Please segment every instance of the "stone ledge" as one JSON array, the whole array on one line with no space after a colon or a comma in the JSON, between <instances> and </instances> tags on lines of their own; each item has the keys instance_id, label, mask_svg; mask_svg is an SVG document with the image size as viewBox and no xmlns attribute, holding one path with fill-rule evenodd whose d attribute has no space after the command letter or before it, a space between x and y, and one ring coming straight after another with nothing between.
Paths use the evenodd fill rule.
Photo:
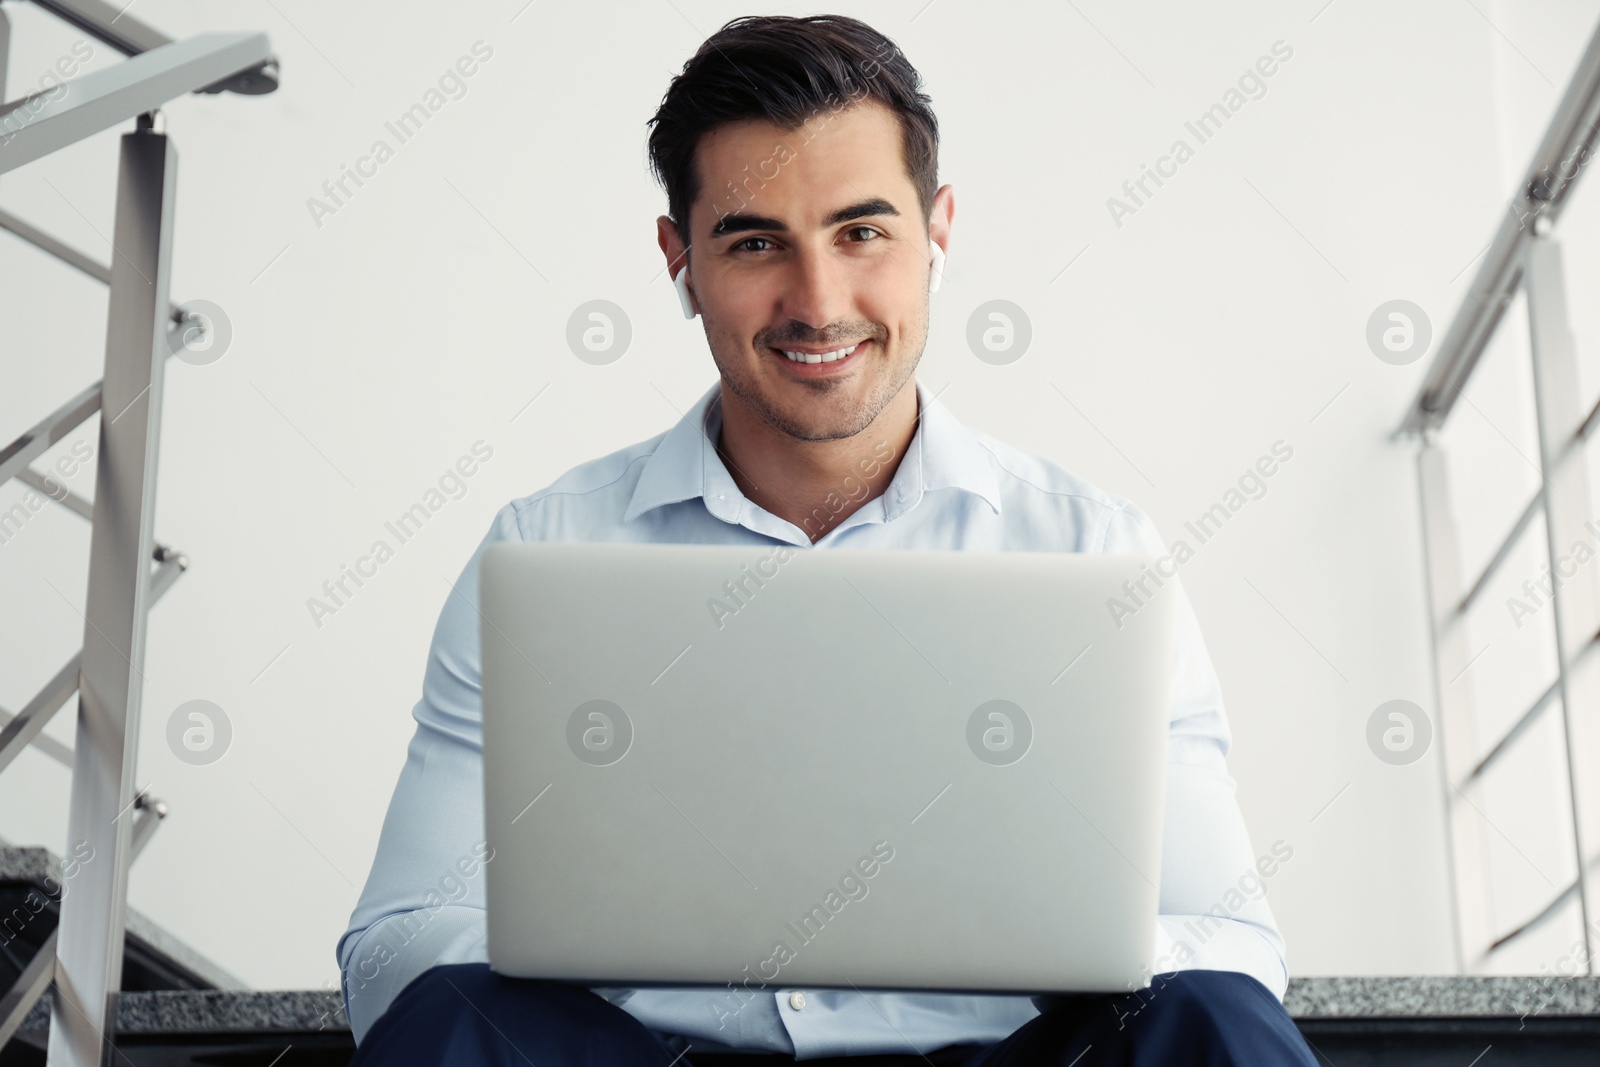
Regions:
<instances>
[{"instance_id":1,"label":"stone ledge","mask_svg":"<svg viewBox=\"0 0 1600 1067\"><path fill-rule=\"evenodd\" d=\"M1461 1018L1480 1017L1519 1018L1535 1016L1600 1016L1600 977L1500 976L1359 976L1292 978L1283 1002L1293 1018Z\"/></svg>"},{"instance_id":2,"label":"stone ledge","mask_svg":"<svg viewBox=\"0 0 1600 1067\"><path fill-rule=\"evenodd\" d=\"M1317 1020L1446 1019L1600 1018L1600 977L1548 978L1537 976L1388 976L1384 977L1308 977L1291 979L1284 1003L1292 1018ZM127 993L119 1001L119 1032L125 1035L186 1034L349 1032L338 992L322 991L274 991L194 990ZM42 1002L30 1014L22 1029L35 1032L48 1027L46 1008Z\"/></svg>"},{"instance_id":3,"label":"stone ledge","mask_svg":"<svg viewBox=\"0 0 1600 1067\"><path fill-rule=\"evenodd\" d=\"M177 990L127 993L120 995L118 1009L118 1033L123 1035L148 1034L202 1034L348 1032L349 1028L338 992L308 991ZM22 1027L23 1032L48 1030L48 1008L43 998L31 1010Z\"/></svg>"}]
</instances>

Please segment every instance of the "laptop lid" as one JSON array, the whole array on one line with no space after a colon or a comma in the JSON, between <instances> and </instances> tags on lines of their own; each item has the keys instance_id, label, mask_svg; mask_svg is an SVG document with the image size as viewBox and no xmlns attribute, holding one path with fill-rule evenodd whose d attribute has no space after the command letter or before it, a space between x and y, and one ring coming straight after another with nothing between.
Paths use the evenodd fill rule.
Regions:
<instances>
[{"instance_id":1,"label":"laptop lid","mask_svg":"<svg viewBox=\"0 0 1600 1067\"><path fill-rule=\"evenodd\" d=\"M1130 613L1123 584L1155 559L1136 555L501 541L487 547L481 562L484 749L489 955L496 972L602 986L711 985L750 981L819 987L991 992L1122 991L1148 984L1158 906L1173 627L1171 590L1159 589Z\"/></svg>"}]
</instances>

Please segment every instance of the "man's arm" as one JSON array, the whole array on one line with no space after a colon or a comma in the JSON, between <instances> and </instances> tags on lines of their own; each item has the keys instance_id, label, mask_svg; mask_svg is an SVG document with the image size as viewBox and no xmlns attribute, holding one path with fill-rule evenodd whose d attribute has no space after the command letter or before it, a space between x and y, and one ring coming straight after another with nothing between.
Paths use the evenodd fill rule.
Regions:
<instances>
[{"instance_id":1,"label":"man's arm","mask_svg":"<svg viewBox=\"0 0 1600 1067\"><path fill-rule=\"evenodd\" d=\"M481 741L481 668L478 599L479 564L484 548L494 541L520 539L513 504L502 507L443 604L433 636L421 696L412 713L417 725L384 822L371 872L337 951L346 1010L357 1042L405 986L431 967L450 963L487 961L484 865L493 858L484 840Z\"/></svg>"},{"instance_id":2,"label":"man's arm","mask_svg":"<svg viewBox=\"0 0 1600 1067\"><path fill-rule=\"evenodd\" d=\"M1294 849L1278 841L1270 849L1254 852L1225 762L1232 740L1217 678L1191 605L1178 579L1169 579L1153 596L1175 598L1175 657L1155 963L1155 973L1186 969L1232 970L1252 975L1282 1000L1288 981L1285 946L1265 897L1267 882ZM1170 553L1149 517L1130 503L1111 516L1102 551L1166 556Z\"/></svg>"}]
</instances>

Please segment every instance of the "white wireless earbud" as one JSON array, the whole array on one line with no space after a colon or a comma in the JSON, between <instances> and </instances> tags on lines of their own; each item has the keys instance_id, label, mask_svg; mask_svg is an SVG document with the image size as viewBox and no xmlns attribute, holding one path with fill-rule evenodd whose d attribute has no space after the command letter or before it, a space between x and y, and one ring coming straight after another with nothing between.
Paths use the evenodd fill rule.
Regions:
<instances>
[{"instance_id":1,"label":"white wireless earbud","mask_svg":"<svg viewBox=\"0 0 1600 1067\"><path fill-rule=\"evenodd\" d=\"M674 279L674 283L684 315L685 319L693 319L696 315L688 285L688 268L687 263Z\"/></svg>"},{"instance_id":2,"label":"white wireless earbud","mask_svg":"<svg viewBox=\"0 0 1600 1067\"><path fill-rule=\"evenodd\" d=\"M942 248L935 242L930 242L932 249L930 278L929 283L929 292L933 293L939 290L946 261L946 255Z\"/></svg>"}]
</instances>

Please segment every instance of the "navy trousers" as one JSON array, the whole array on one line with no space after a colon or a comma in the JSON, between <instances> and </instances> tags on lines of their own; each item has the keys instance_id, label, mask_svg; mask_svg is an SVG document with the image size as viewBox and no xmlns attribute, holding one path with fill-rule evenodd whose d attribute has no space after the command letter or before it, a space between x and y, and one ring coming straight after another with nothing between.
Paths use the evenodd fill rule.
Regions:
<instances>
[{"instance_id":1,"label":"navy trousers","mask_svg":"<svg viewBox=\"0 0 1600 1067\"><path fill-rule=\"evenodd\" d=\"M1039 1015L995 1045L953 1045L926 1054L856 1056L800 1061L819 1067L1071 1067L1321 1067L1277 998L1255 978L1237 972L1189 970L1156 975L1147 989L1122 994L1083 994L1053 998ZM789 1055L745 1054L676 1053L634 1017L582 986L547 981L506 978L492 973L485 963L434 967L408 985L366 1035L350 1064L390 1067L526 1067L776 1067L796 1062Z\"/></svg>"}]
</instances>

